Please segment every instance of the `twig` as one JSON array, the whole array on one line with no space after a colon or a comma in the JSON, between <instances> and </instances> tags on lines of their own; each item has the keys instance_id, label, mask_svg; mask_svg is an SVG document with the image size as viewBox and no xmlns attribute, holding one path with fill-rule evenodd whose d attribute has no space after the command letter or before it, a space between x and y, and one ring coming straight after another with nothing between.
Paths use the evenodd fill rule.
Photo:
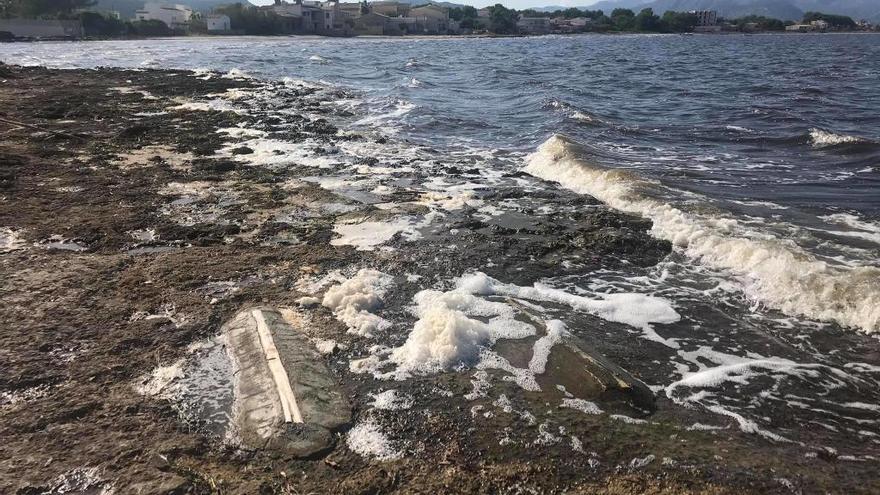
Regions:
<instances>
[{"instance_id":1,"label":"twig","mask_svg":"<svg viewBox=\"0 0 880 495\"><path fill-rule=\"evenodd\" d=\"M0 117L0 122L21 127L28 128L35 130L65 137L72 138L82 141L87 141L87 138L77 135L63 132L59 131L55 131L34 125L16 121L2 117Z\"/></svg>"}]
</instances>

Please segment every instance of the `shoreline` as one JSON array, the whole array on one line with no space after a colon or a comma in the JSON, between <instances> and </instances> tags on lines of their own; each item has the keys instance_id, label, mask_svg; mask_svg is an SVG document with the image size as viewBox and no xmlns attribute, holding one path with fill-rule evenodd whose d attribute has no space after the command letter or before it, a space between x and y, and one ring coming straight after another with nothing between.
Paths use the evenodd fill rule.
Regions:
<instances>
[{"instance_id":1,"label":"shoreline","mask_svg":"<svg viewBox=\"0 0 880 495\"><path fill-rule=\"evenodd\" d=\"M5 119L30 126L4 125L0 155L3 213L0 217L0 264L4 272L0 340L5 362L0 382L4 463L0 464L1 491L50 489L75 479L80 489L115 488L119 493L225 489L231 492L385 492L502 491L514 486L546 493L781 493L790 490L779 478L808 491L871 491L871 463L844 462L822 451L811 462L797 447L727 428L702 431L686 427L705 419L701 412L673 409L659 393L656 413L638 410L633 397L618 393L594 398L603 409L629 419L546 405L560 400L553 386L532 394L499 377L494 384L510 402L494 409L492 397L464 399L475 391L474 368L389 382L353 372L350 365L383 340L354 335L326 306L308 307L301 300L321 296L326 289L306 290L304 282L349 267L383 270L396 280L384 296L385 314L411 324L414 293L477 268L475 257L503 252L490 276L524 286L560 268L557 258L542 259L523 274L516 269L543 252L588 249L597 267L625 263L651 266L671 251L668 244L649 238L650 222L612 211L595 200L560 191L554 201L581 206L573 217L520 226L479 226L466 210L445 212L450 222L475 232L457 240L471 256L445 250L450 240L435 231L412 241L403 230L378 245L344 244L339 225L388 224L392 210L408 218L432 212L411 191L401 191L380 202L362 200L313 177L331 177L341 148L397 150L387 137L346 130L343 112L322 109L322 103L354 97L344 90L180 70L54 69L0 66L0 111ZM165 371L190 370L209 355L200 351L238 311L258 304L284 308L307 318L311 341L335 343L322 359L352 404L352 423L336 430L332 449L312 459L298 459L265 449L241 450L210 434L201 419L186 416L185 398L160 393L174 380L154 382ZM356 427L373 424L404 446L400 457L384 461L360 455L346 436ZM390 388L414 400L409 409L377 409L375 395ZM607 359L630 341L623 330L585 352ZM413 159L384 164L403 180ZM434 272L419 268L416 259L438 257ZM376 167L378 159L364 154L356 167ZM470 172L450 169L437 172L450 179ZM506 340L512 363L522 349ZM578 362L551 362L567 373ZM540 428L553 420L567 430ZM158 383L156 394L136 392Z\"/></svg>"},{"instance_id":2,"label":"shoreline","mask_svg":"<svg viewBox=\"0 0 880 495\"><path fill-rule=\"evenodd\" d=\"M611 36L724 36L783 35L787 36L800 35L880 35L880 31L854 31L808 32L761 31L751 32L731 31L729 32L712 32L698 33L690 32L672 33L650 32L595 32L573 33L552 33L536 35L526 34L507 35L489 34L449 35L408 35L392 36L378 35L340 36L298 35L199 35L152 37L89 38L55 38L0 40L0 43L30 43L67 41L68 42L129 41L164 40L226 40L259 39L281 39L285 38L307 40L355 39L376 40L445 40L468 39L505 39L528 38L563 37Z\"/></svg>"}]
</instances>

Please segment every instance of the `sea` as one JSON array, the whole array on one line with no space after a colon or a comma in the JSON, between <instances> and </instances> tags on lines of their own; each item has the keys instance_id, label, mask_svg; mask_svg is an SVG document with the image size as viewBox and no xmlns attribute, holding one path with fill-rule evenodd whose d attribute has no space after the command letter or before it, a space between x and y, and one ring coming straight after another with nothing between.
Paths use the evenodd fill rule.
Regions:
<instances>
[{"instance_id":1,"label":"sea","mask_svg":"<svg viewBox=\"0 0 880 495\"><path fill-rule=\"evenodd\" d=\"M674 251L654 267L628 266L578 273L574 259L557 276L541 274L542 295L556 290L598 300L617 293L642 294L667 301L675 316L651 320L651 308L634 299L628 311L642 316L631 337L654 346L649 358L620 363L644 379L658 395L685 407L701 407L744 431L778 442L800 442L808 430L819 444L851 447L845 456L868 461L880 443L880 234L880 34L757 34L753 35L588 35L509 38L393 38L229 37L0 44L0 59L7 63L65 68L177 68L210 71L348 92L351 97L328 102L338 117L327 116L343 130L381 135L388 144L340 152L373 156L381 165L404 159L416 182L392 182L393 167L374 166L315 180L328 188L380 206L387 188L414 187L447 195L429 205L436 212L473 208L482 221L513 212L521 216L565 214L557 202L541 200L556 191L592 197L613 209L652 221L651 235L671 243ZM374 250L396 232L417 243L422 229L439 217L427 217L373 225L377 238L339 228L336 242ZM431 172L466 162L478 172L453 179ZM522 191L499 200L491 192L500 189ZM315 161L325 172L334 165Z\"/></svg>"}]
</instances>

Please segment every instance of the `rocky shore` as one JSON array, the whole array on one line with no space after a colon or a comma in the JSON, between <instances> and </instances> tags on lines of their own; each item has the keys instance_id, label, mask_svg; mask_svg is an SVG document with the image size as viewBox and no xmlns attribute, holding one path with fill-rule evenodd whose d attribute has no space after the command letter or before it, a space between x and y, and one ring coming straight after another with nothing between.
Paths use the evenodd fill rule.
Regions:
<instances>
[{"instance_id":1,"label":"rocky shore","mask_svg":"<svg viewBox=\"0 0 880 495\"><path fill-rule=\"evenodd\" d=\"M529 190L527 176L513 171L501 177L521 187L470 189L463 195L452 185L463 176L480 183L481 171L466 157L453 166L424 160L417 154L378 158L370 152L404 145L383 136L345 130L347 91L295 81L266 82L242 75L166 70L53 70L0 65L0 439L0 493L708 493L877 492L874 468L869 462L841 462L832 451L812 452L732 428L693 428L707 413L676 406L644 385L655 378L631 371L630 362L651 360L650 346L634 345L632 324L593 309L573 317L578 330L561 331L540 316L527 289L544 277L579 270L652 265L670 253L670 245L649 236L650 222L612 212L596 201L570 193ZM241 387L228 360L251 358L224 337L236 315L260 307L276 340L300 407L310 406L306 378L320 374L320 389L332 389L332 407L346 410L326 423L320 447L297 450L274 441L258 446L234 426ZM501 320L532 334L479 337L504 364L494 367L459 352L453 365L429 373L416 366L414 327L430 329L430 298L472 307L464 324L474 336ZM480 207L520 199L521 211L491 216L478 214ZM574 315L584 303L556 295L542 301ZM552 206L565 214L542 215L530 201ZM355 185L382 177L365 190Z\"/></svg>"}]
</instances>

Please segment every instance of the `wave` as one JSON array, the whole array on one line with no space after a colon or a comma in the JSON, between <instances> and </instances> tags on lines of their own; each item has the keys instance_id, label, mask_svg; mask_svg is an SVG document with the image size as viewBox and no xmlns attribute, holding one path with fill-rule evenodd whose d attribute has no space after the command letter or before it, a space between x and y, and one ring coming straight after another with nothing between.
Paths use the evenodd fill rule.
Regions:
<instances>
[{"instance_id":1,"label":"wave","mask_svg":"<svg viewBox=\"0 0 880 495\"><path fill-rule=\"evenodd\" d=\"M606 123L597 116L566 102L554 99L544 104L545 108L553 108L551 109L562 111L568 119L576 121L581 123L593 125L602 125Z\"/></svg>"},{"instance_id":2,"label":"wave","mask_svg":"<svg viewBox=\"0 0 880 495\"><path fill-rule=\"evenodd\" d=\"M615 209L649 218L653 221L652 235L669 241L688 256L712 267L729 271L743 279L745 293L762 303L791 315L801 315L820 320L831 321L869 333L880 332L880 268L863 266L847 268L829 265L790 242L755 233L740 232L736 220L711 214L686 212L657 198L658 194L651 192L662 187L630 172L597 166L585 160L586 148L563 136L555 135L540 146L537 151L528 157L524 171L536 177L557 182L578 193L591 195Z\"/></svg>"},{"instance_id":3,"label":"wave","mask_svg":"<svg viewBox=\"0 0 880 495\"><path fill-rule=\"evenodd\" d=\"M868 141L863 138L849 135L835 133L822 130L817 128L814 128L809 131L810 141L813 146L819 148L839 145L844 144L862 143Z\"/></svg>"}]
</instances>

